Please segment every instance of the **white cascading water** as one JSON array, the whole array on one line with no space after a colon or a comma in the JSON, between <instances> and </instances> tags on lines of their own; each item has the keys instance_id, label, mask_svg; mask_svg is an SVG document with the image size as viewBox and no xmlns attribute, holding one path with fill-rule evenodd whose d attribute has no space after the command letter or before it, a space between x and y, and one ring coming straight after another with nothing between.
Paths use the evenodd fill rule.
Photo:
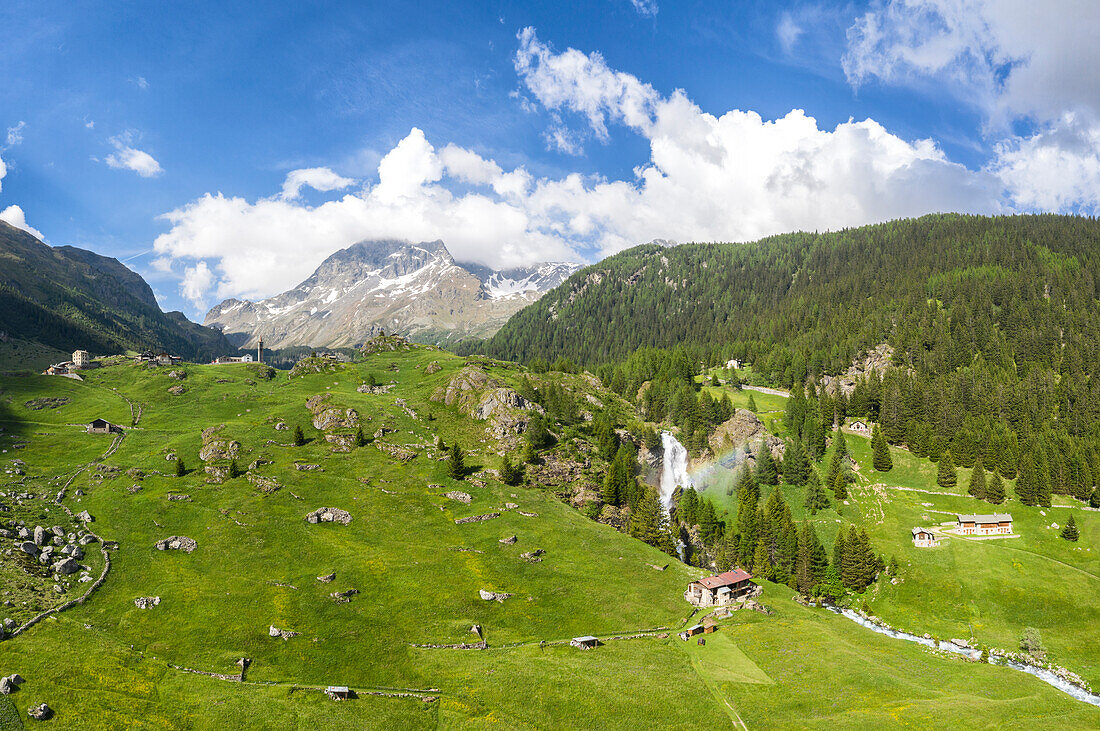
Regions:
<instances>
[{"instance_id":1,"label":"white cascading water","mask_svg":"<svg viewBox=\"0 0 1100 731\"><path fill-rule=\"evenodd\" d=\"M660 497L662 505L667 512L671 506L672 496L676 487L694 487L694 483L688 472L688 451L669 431L662 431L663 454L662 469L660 484Z\"/></svg>"}]
</instances>

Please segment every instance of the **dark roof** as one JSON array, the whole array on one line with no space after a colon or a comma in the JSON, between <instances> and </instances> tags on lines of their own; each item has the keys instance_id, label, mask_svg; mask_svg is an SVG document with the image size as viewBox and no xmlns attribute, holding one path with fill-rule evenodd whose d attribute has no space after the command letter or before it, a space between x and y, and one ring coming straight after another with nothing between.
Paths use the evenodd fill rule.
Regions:
<instances>
[{"instance_id":1,"label":"dark roof","mask_svg":"<svg viewBox=\"0 0 1100 731\"><path fill-rule=\"evenodd\" d=\"M740 569L735 569L713 576L700 579L697 582L709 589L716 589L720 587L733 585L751 579L752 575Z\"/></svg>"},{"instance_id":2,"label":"dark roof","mask_svg":"<svg viewBox=\"0 0 1100 731\"><path fill-rule=\"evenodd\" d=\"M959 523L997 523L1006 521L1011 523L1012 519L1011 514L972 514L966 515L958 513L957 518Z\"/></svg>"},{"instance_id":3,"label":"dark roof","mask_svg":"<svg viewBox=\"0 0 1100 731\"><path fill-rule=\"evenodd\" d=\"M106 425L108 426L112 424L104 419L100 418L95 418L91 423L92 426Z\"/></svg>"}]
</instances>

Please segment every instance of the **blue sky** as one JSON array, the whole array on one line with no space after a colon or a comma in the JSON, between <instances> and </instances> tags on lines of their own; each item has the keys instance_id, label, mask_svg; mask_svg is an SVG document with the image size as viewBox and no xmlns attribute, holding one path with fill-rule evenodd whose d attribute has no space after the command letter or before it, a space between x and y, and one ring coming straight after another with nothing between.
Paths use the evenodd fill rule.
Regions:
<instances>
[{"instance_id":1,"label":"blue sky","mask_svg":"<svg viewBox=\"0 0 1100 731\"><path fill-rule=\"evenodd\" d=\"M458 258L503 266L555 258L590 261L647 240L747 240L782 230L832 228L939 210L994 212L1037 210L1096 213L1100 192L1100 85L1093 39L1100 4L1058 0L1038 9L1014 0L893 0L845 4L628 0L576 3L287 3L9 2L0 7L0 183L0 217L40 234L51 244L72 244L122 259L151 282L163 305L197 319L221 298L269 296L296 284L334 250L369 237L443 238Z\"/></svg>"}]
</instances>

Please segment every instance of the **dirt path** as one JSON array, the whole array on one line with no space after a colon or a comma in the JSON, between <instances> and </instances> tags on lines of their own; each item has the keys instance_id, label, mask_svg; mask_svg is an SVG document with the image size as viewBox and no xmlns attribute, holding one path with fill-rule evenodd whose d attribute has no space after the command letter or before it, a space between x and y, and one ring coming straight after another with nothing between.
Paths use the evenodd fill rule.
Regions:
<instances>
[{"instance_id":1,"label":"dirt path","mask_svg":"<svg viewBox=\"0 0 1100 731\"><path fill-rule=\"evenodd\" d=\"M765 394L787 398L791 397L789 392L771 388L747 385L742 385L743 389L759 392Z\"/></svg>"}]
</instances>

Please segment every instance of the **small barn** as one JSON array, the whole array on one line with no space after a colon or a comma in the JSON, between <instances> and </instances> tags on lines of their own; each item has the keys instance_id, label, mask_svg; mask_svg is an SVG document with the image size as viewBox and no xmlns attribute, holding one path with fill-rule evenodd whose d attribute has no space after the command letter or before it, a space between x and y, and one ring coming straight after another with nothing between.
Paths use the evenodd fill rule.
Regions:
<instances>
[{"instance_id":1,"label":"small barn","mask_svg":"<svg viewBox=\"0 0 1100 731\"><path fill-rule=\"evenodd\" d=\"M685 632L689 637L697 635L704 633L705 629L703 624L698 624L693 626L686 629Z\"/></svg>"},{"instance_id":2,"label":"small barn","mask_svg":"<svg viewBox=\"0 0 1100 731\"><path fill-rule=\"evenodd\" d=\"M918 526L912 529L912 536L915 547L938 547L940 543L936 536L929 530Z\"/></svg>"},{"instance_id":3,"label":"small barn","mask_svg":"<svg viewBox=\"0 0 1100 731\"><path fill-rule=\"evenodd\" d=\"M860 434L871 434L871 428L866 422L857 420L849 425L849 427L852 432Z\"/></svg>"},{"instance_id":4,"label":"small barn","mask_svg":"<svg viewBox=\"0 0 1100 731\"><path fill-rule=\"evenodd\" d=\"M121 432L121 428L101 418L97 418L88 424L87 428L87 432L93 434L108 434Z\"/></svg>"},{"instance_id":5,"label":"small barn","mask_svg":"<svg viewBox=\"0 0 1100 731\"><path fill-rule=\"evenodd\" d=\"M715 632L717 628L717 623L710 617L706 617L703 622L703 634L710 634Z\"/></svg>"},{"instance_id":6,"label":"small barn","mask_svg":"<svg viewBox=\"0 0 1100 731\"><path fill-rule=\"evenodd\" d=\"M741 597L753 591L756 585L751 581L752 575L740 569L735 569L713 576L704 578L691 582L684 594L685 599L690 603L696 606L703 607L727 605L736 602Z\"/></svg>"},{"instance_id":7,"label":"small barn","mask_svg":"<svg viewBox=\"0 0 1100 731\"><path fill-rule=\"evenodd\" d=\"M593 636L581 636L573 638L570 642L571 646L584 650L593 649L597 647L601 644L597 638Z\"/></svg>"},{"instance_id":8,"label":"small barn","mask_svg":"<svg viewBox=\"0 0 1100 731\"><path fill-rule=\"evenodd\" d=\"M348 686L327 686L324 692L333 700L347 700L355 696Z\"/></svg>"},{"instance_id":9,"label":"small barn","mask_svg":"<svg viewBox=\"0 0 1100 731\"><path fill-rule=\"evenodd\" d=\"M1012 533L1012 516L1008 514L1001 514L995 513L984 515L965 515L961 514L957 515L956 532L962 535L1007 535Z\"/></svg>"}]
</instances>

